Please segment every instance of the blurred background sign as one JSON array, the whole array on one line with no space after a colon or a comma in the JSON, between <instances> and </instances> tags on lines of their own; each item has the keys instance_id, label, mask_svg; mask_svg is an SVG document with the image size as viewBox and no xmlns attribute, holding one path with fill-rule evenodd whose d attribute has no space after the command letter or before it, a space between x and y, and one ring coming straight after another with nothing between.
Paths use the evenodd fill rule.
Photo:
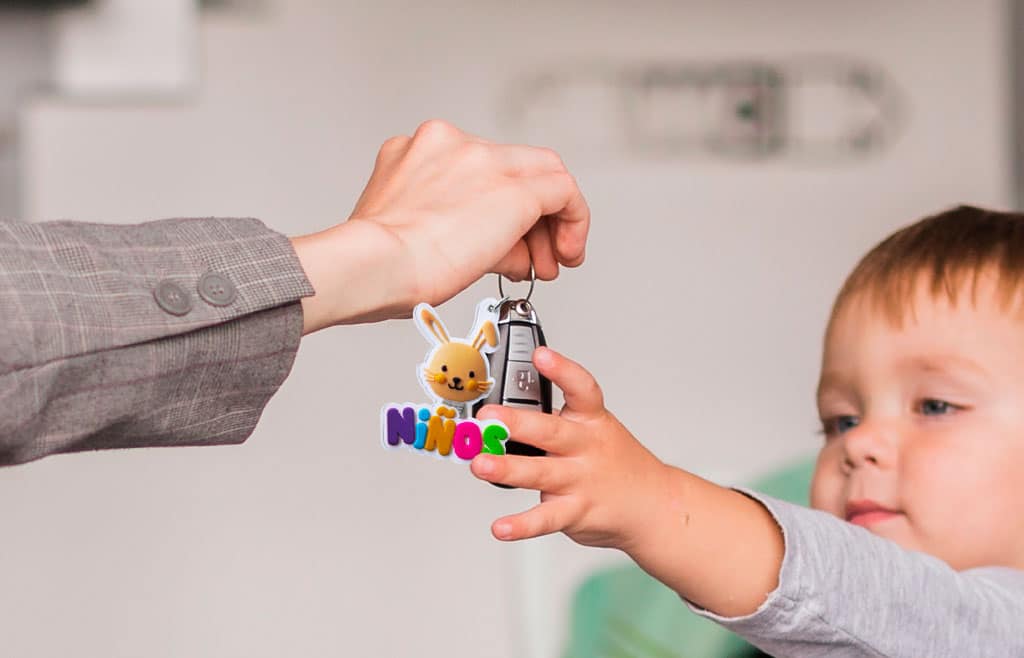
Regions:
<instances>
[{"instance_id":1,"label":"blurred background sign","mask_svg":"<svg viewBox=\"0 0 1024 658\"><path fill-rule=\"evenodd\" d=\"M631 63L605 62L548 65L513 81L507 93L503 119L507 130L525 140L545 142L556 138L597 155L626 155L664 157L789 158L823 165L875 154L898 137L904 115L900 87L877 66L851 57L821 55L813 57L792 57L775 60L680 62L658 61Z\"/></svg>"}]
</instances>

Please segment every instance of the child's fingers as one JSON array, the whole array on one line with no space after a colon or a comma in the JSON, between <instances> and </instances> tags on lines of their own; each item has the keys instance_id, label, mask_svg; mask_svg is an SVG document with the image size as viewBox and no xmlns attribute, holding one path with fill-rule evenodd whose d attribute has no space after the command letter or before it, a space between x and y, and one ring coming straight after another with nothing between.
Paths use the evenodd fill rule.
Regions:
<instances>
[{"instance_id":1,"label":"child's fingers","mask_svg":"<svg viewBox=\"0 0 1024 658\"><path fill-rule=\"evenodd\" d=\"M578 515L579 504L569 497L564 497L543 502L529 510L515 515L500 518L492 524L492 533L498 539L505 541L521 540L550 534L561 531L569 527Z\"/></svg>"},{"instance_id":2,"label":"child's fingers","mask_svg":"<svg viewBox=\"0 0 1024 658\"><path fill-rule=\"evenodd\" d=\"M509 455L499 456L481 453L472 460L470 468L476 477L494 483L547 492L560 492L574 479L574 464L568 460L558 458Z\"/></svg>"},{"instance_id":3,"label":"child's fingers","mask_svg":"<svg viewBox=\"0 0 1024 658\"><path fill-rule=\"evenodd\" d=\"M549 379L563 391L566 407L575 412L586 414L601 412L604 408L603 394L599 385L590 372L574 361L547 347L538 347L533 353L533 361L540 373Z\"/></svg>"},{"instance_id":4,"label":"child's fingers","mask_svg":"<svg viewBox=\"0 0 1024 658\"><path fill-rule=\"evenodd\" d=\"M581 425L560 417L526 409L519 409L497 405L486 405L475 417L481 420L499 420L509 429L510 438L536 447L550 453L565 455L571 453L581 442Z\"/></svg>"}]
</instances>

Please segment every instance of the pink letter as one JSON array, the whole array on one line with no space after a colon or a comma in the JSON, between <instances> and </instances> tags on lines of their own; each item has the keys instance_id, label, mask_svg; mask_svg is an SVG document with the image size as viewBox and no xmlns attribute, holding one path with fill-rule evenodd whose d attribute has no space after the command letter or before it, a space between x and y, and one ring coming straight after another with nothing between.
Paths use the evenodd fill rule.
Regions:
<instances>
[{"instance_id":1,"label":"pink letter","mask_svg":"<svg viewBox=\"0 0 1024 658\"><path fill-rule=\"evenodd\" d=\"M456 428L453 443L456 456L467 461L471 460L481 451L483 443L480 428L475 422L470 421L459 422Z\"/></svg>"}]
</instances>

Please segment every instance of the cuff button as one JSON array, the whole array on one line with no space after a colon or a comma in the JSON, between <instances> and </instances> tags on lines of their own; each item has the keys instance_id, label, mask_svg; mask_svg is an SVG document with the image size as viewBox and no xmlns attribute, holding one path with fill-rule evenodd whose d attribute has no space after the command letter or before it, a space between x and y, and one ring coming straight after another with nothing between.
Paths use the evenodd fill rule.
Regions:
<instances>
[{"instance_id":1,"label":"cuff button","mask_svg":"<svg viewBox=\"0 0 1024 658\"><path fill-rule=\"evenodd\" d=\"M169 314L177 316L182 316L188 313L192 308L192 303L186 290L171 280L161 280L156 286L153 291L154 297L159 307Z\"/></svg>"},{"instance_id":2,"label":"cuff button","mask_svg":"<svg viewBox=\"0 0 1024 658\"><path fill-rule=\"evenodd\" d=\"M200 297L210 305L219 307L228 306L236 300L237 296L237 290L233 283L224 275L214 272L208 272L201 277L198 283L198 290Z\"/></svg>"}]
</instances>

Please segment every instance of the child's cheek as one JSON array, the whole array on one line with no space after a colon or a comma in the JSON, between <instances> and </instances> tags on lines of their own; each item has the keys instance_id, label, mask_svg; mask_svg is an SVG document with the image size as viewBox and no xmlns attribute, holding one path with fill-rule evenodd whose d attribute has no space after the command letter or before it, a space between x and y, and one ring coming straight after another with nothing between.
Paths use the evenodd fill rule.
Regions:
<instances>
[{"instance_id":1,"label":"child's cheek","mask_svg":"<svg viewBox=\"0 0 1024 658\"><path fill-rule=\"evenodd\" d=\"M843 517L843 495L844 477L840 471L841 451L837 449L838 442L833 440L829 445L824 446L819 453L812 479L810 494L810 507Z\"/></svg>"}]
</instances>

